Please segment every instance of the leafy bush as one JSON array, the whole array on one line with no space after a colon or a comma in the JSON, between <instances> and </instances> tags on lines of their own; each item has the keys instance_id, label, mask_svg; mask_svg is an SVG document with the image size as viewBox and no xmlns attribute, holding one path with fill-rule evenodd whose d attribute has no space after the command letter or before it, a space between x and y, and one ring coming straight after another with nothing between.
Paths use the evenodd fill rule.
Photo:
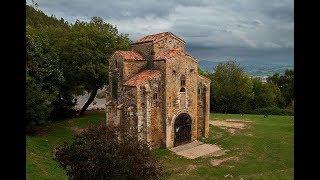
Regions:
<instances>
[{"instance_id":1,"label":"leafy bush","mask_svg":"<svg viewBox=\"0 0 320 180\"><path fill-rule=\"evenodd\" d=\"M74 107L76 103L73 96L68 93L61 93L64 91L60 91L60 92L57 98L51 103L53 107L53 109L51 113L51 116L53 120L58 120L66 118L74 117L75 116L77 112L72 108Z\"/></svg>"},{"instance_id":2,"label":"leafy bush","mask_svg":"<svg viewBox=\"0 0 320 180\"><path fill-rule=\"evenodd\" d=\"M111 127L102 124L98 126L91 126L80 134L74 135L72 144L69 145L66 143L56 149L55 158L66 171L71 179L159 179L163 174L163 167L152 154L146 142L138 140L136 131L127 128Z\"/></svg>"},{"instance_id":3,"label":"leafy bush","mask_svg":"<svg viewBox=\"0 0 320 180\"><path fill-rule=\"evenodd\" d=\"M283 109L276 107L269 107L265 108L260 108L253 110L248 113L253 114L270 115L294 115L294 113L292 109Z\"/></svg>"},{"instance_id":4,"label":"leafy bush","mask_svg":"<svg viewBox=\"0 0 320 180\"><path fill-rule=\"evenodd\" d=\"M36 84L34 79L27 75L26 78L26 109L25 113L26 119L26 129L29 134L33 131L33 127L36 125L42 124L48 121L49 116L52 110L52 108L49 103L51 98L55 97L53 95L41 90L41 88Z\"/></svg>"}]
</instances>

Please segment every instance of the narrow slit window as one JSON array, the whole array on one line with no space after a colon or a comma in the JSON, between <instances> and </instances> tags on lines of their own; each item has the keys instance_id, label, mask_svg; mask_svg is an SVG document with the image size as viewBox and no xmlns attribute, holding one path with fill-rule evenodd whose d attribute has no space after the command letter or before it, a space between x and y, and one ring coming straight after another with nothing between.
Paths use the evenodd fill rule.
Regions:
<instances>
[{"instance_id":1,"label":"narrow slit window","mask_svg":"<svg viewBox=\"0 0 320 180\"><path fill-rule=\"evenodd\" d=\"M180 86L181 84L180 92L185 92L186 91L185 87L186 83L186 79L184 75L183 74L180 78Z\"/></svg>"},{"instance_id":2,"label":"narrow slit window","mask_svg":"<svg viewBox=\"0 0 320 180\"><path fill-rule=\"evenodd\" d=\"M181 79L181 85L182 87L185 86L186 82L186 80L184 75L182 75L180 81Z\"/></svg>"},{"instance_id":3,"label":"narrow slit window","mask_svg":"<svg viewBox=\"0 0 320 180\"><path fill-rule=\"evenodd\" d=\"M157 93L154 93L153 95L153 99L156 100L158 99Z\"/></svg>"}]
</instances>

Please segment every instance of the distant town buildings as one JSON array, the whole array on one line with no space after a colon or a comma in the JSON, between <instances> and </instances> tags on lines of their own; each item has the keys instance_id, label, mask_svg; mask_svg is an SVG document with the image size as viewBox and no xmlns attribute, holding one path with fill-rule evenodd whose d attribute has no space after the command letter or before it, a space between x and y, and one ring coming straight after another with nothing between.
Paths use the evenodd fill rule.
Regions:
<instances>
[{"instance_id":1,"label":"distant town buildings","mask_svg":"<svg viewBox=\"0 0 320 180\"><path fill-rule=\"evenodd\" d=\"M261 81L261 82L266 83L267 81L268 76L261 76L263 77L259 77Z\"/></svg>"},{"instance_id":2,"label":"distant town buildings","mask_svg":"<svg viewBox=\"0 0 320 180\"><path fill-rule=\"evenodd\" d=\"M263 83L267 83L267 80L269 76L250 76L251 79L256 78L261 79L259 80Z\"/></svg>"}]
</instances>

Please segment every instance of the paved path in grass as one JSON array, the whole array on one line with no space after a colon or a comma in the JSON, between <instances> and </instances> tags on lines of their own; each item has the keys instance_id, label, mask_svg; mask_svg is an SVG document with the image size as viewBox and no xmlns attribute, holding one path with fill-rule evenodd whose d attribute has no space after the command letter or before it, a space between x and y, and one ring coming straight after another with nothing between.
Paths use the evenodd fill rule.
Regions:
<instances>
[{"instance_id":1,"label":"paved path in grass","mask_svg":"<svg viewBox=\"0 0 320 180\"><path fill-rule=\"evenodd\" d=\"M219 153L222 151L220 147L216 145L212 144L206 144L199 141L193 141L193 142L183 145L178 146L170 149L170 150L174 152L178 155L180 155L189 159L194 159L202 156L209 155L217 153Z\"/></svg>"}]
</instances>

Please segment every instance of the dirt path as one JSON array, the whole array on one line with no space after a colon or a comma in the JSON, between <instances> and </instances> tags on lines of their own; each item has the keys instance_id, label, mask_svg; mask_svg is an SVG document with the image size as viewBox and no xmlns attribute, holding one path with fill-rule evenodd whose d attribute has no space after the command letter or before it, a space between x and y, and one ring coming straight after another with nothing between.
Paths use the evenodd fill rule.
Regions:
<instances>
[{"instance_id":1,"label":"dirt path","mask_svg":"<svg viewBox=\"0 0 320 180\"><path fill-rule=\"evenodd\" d=\"M218 120L210 121L210 124L214 126L216 126L222 129L225 129L232 134L236 134L234 133L239 130L244 129L251 123L253 122L251 121L242 120L234 119L228 119L224 120Z\"/></svg>"}]
</instances>

